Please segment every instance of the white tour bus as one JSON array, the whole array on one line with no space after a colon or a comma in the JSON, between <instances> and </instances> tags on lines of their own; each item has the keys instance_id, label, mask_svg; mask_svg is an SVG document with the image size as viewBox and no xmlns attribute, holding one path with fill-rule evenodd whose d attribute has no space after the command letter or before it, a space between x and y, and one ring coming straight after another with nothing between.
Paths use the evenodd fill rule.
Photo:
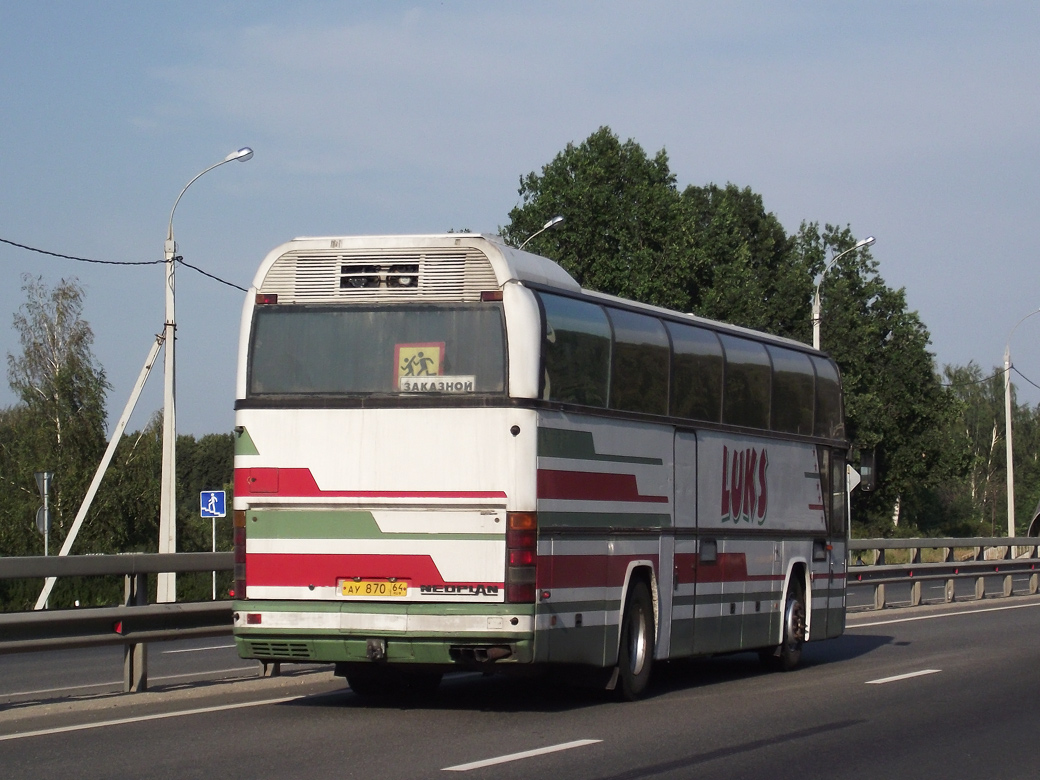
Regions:
<instances>
[{"instance_id":1,"label":"white tour bus","mask_svg":"<svg viewBox=\"0 0 1040 780\"><path fill-rule=\"evenodd\" d=\"M846 441L839 370L830 358L800 343L582 289L558 264L481 235L300 238L276 248L260 267L243 310L236 397L234 633L240 656L271 662L331 662L361 695L400 686L430 690L451 670L515 670L566 664L601 671L605 684L630 700L644 691L654 660L754 649L779 669L796 665L804 641L837 636L844 630L847 538Z\"/></svg>"}]
</instances>

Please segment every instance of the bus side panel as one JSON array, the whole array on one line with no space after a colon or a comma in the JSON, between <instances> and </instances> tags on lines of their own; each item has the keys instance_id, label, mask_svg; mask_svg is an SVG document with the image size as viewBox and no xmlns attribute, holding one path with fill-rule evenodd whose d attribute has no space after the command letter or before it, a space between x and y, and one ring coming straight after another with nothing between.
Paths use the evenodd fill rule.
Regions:
<instances>
[{"instance_id":1,"label":"bus side panel","mask_svg":"<svg viewBox=\"0 0 1040 780\"><path fill-rule=\"evenodd\" d=\"M821 497L816 448L812 445L702 431L698 436L698 533L701 547L697 563L697 616L695 650L697 654L768 646L779 642L784 580L795 559L810 560L810 539L826 539L827 529Z\"/></svg>"},{"instance_id":2,"label":"bus side panel","mask_svg":"<svg viewBox=\"0 0 1040 780\"><path fill-rule=\"evenodd\" d=\"M694 651L695 641L696 578L698 543L696 534L697 516L696 496L697 484L697 438L694 432L676 432L674 446L674 483L675 499L674 522L675 530L671 608L671 623L669 657L682 657L691 655Z\"/></svg>"},{"instance_id":3,"label":"bus side panel","mask_svg":"<svg viewBox=\"0 0 1040 780\"><path fill-rule=\"evenodd\" d=\"M626 589L633 570L645 573L652 588L671 589L671 561L661 562L662 531L671 527L672 487L672 431L671 427L604 420L565 413L542 413L538 442L538 515L541 538L550 544L552 563L538 607L539 643L546 640L548 661L610 666L616 663L619 632Z\"/></svg>"}]
</instances>

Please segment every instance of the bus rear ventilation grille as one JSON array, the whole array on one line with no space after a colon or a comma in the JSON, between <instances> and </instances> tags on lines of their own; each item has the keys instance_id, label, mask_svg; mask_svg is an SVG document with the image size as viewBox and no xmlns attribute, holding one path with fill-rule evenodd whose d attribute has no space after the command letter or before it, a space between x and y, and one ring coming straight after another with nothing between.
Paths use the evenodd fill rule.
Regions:
<instances>
[{"instance_id":1,"label":"bus rear ventilation grille","mask_svg":"<svg viewBox=\"0 0 1040 780\"><path fill-rule=\"evenodd\" d=\"M308 660L313 656L307 642L273 641L249 641L251 654L261 658L282 659L288 658Z\"/></svg>"},{"instance_id":2,"label":"bus rear ventilation grille","mask_svg":"<svg viewBox=\"0 0 1040 780\"><path fill-rule=\"evenodd\" d=\"M465 301L480 301L480 291L498 288L498 284L492 267L486 256L475 250L428 249L423 251L368 252L326 251L290 252L278 259L268 273L260 288L260 292L277 294L279 303L340 302Z\"/></svg>"}]
</instances>

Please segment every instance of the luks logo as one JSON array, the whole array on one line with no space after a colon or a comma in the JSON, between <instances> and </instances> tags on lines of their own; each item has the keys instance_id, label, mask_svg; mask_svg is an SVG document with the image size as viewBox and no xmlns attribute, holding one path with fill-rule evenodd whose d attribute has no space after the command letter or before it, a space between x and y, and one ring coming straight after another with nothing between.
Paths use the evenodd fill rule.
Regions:
<instances>
[{"instance_id":1,"label":"luks logo","mask_svg":"<svg viewBox=\"0 0 1040 780\"><path fill-rule=\"evenodd\" d=\"M743 450L734 450L731 455L728 447L723 446L722 462L721 521L737 523L744 521L764 525L767 516L768 496L766 475L768 459L766 449L747 448Z\"/></svg>"}]
</instances>

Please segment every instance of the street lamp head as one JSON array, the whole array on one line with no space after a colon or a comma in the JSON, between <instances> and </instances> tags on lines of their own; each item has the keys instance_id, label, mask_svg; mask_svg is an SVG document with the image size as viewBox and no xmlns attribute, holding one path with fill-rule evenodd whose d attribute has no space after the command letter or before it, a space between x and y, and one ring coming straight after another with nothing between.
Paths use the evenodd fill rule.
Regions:
<instances>
[{"instance_id":1,"label":"street lamp head","mask_svg":"<svg viewBox=\"0 0 1040 780\"><path fill-rule=\"evenodd\" d=\"M876 240L874 236L869 236L857 242L854 248L857 249L873 245Z\"/></svg>"},{"instance_id":2,"label":"street lamp head","mask_svg":"<svg viewBox=\"0 0 1040 780\"><path fill-rule=\"evenodd\" d=\"M253 150L248 147L244 147L227 155L224 162L229 162L233 160L236 160L244 162L252 158L253 154Z\"/></svg>"},{"instance_id":3,"label":"street lamp head","mask_svg":"<svg viewBox=\"0 0 1040 780\"><path fill-rule=\"evenodd\" d=\"M556 215L549 220L538 230L520 244L519 249L523 250L526 245L533 239L546 231L554 228L564 221L564 217L560 215Z\"/></svg>"}]
</instances>

